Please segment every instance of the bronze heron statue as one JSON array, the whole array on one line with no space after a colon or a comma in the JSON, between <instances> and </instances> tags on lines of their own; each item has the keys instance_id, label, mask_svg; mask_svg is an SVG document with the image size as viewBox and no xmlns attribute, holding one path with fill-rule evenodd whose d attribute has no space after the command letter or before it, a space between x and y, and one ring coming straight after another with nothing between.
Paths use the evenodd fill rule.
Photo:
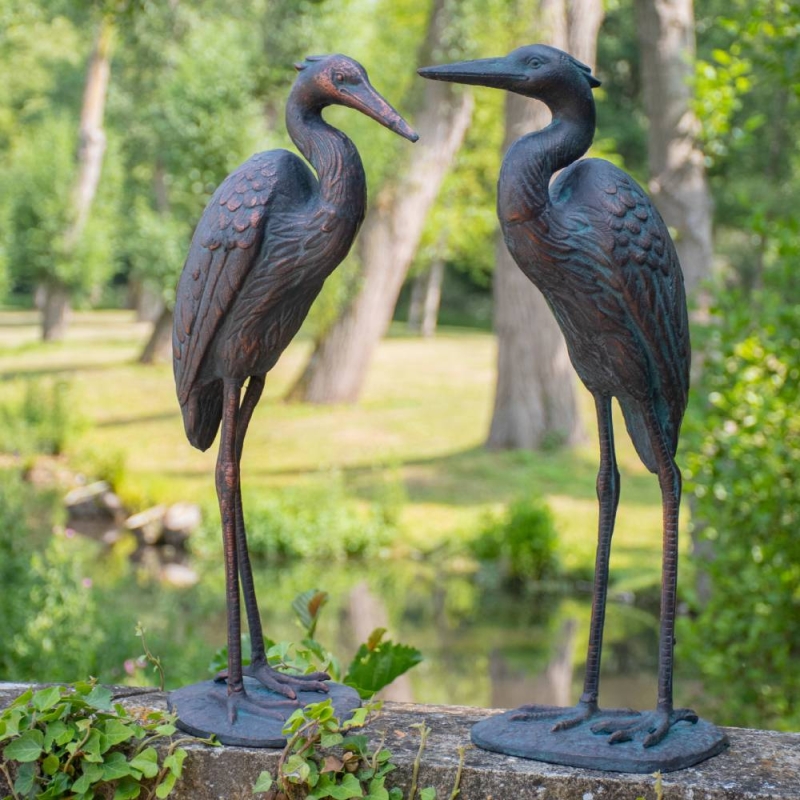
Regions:
<instances>
[{"instance_id":1,"label":"bronze heron statue","mask_svg":"<svg viewBox=\"0 0 800 800\"><path fill-rule=\"evenodd\" d=\"M423 68L418 71L425 78L504 89L544 102L553 114L550 125L515 141L504 158L498 184L498 213L506 244L519 267L544 295L564 334L572 364L595 400L599 432L600 464L597 482L599 525L589 643L583 693L576 707L567 711L528 706L517 711L515 719L558 719L553 730L567 730L591 719L594 733L609 733L611 743L628 741L638 734L647 748L658 744L678 721L697 722L694 711L673 708L673 661L678 555L678 521L682 478L675 461L679 431L687 402L690 359L688 319L682 270L666 225L640 186L622 170L605 160L581 158L589 148L595 132L595 107L592 89L600 85L589 68L566 53L549 46L533 45L516 49L507 56ZM611 404L616 396L635 449L647 469L658 475L663 507L663 553L657 707L641 715L629 710L601 711L598 705L600 662L607 591L610 547L619 495L620 480L615 457Z\"/></svg>"},{"instance_id":2,"label":"bronze heron statue","mask_svg":"<svg viewBox=\"0 0 800 800\"><path fill-rule=\"evenodd\" d=\"M258 153L229 175L213 194L197 226L177 289L173 333L175 381L186 434L191 445L203 451L210 447L221 428L215 483L221 513L226 584L228 669L218 677L227 681L227 717L232 726L240 709L279 716L272 701L263 708L246 694L243 675L248 675L291 705L299 690L327 691L327 673L292 676L276 671L267 662L246 537L241 498L240 463L247 428L263 390L265 378L302 325L325 280L346 256L363 220L367 198L365 173L357 149L346 135L323 120L323 108L336 104L355 109L409 140L419 138L393 107L373 88L362 65L344 55L312 56L295 66L299 73L286 104L286 124L290 137L317 174L298 156L284 149ZM252 646L251 665L243 670L241 649L240 580Z\"/></svg>"}]
</instances>

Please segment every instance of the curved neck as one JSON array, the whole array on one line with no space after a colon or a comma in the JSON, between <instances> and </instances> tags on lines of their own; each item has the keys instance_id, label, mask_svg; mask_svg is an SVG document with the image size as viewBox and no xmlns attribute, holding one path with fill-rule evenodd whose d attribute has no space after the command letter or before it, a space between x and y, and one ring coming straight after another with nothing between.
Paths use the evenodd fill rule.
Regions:
<instances>
[{"instance_id":1,"label":"curved neck","mask_svg":"<svg viewBox=\"0 0 800 800\"><path fill-rule=\"evenodd\" d=\"M525 220L538 216L550 206L549 184L553 174L577 160L586 153L593 139L595 128L595 108L590 86L586 85L552 99L544 99L552 114L552 121L546 128L523 136L510 147L504 159L500 176L498 196L498 210L501 220L509 222Z\"/></svg>"},{"instance_id":2,"label":"curved neck","mask_svg":"<svg viewBox=\"0 0 800 800\"><path fill-rule=\"evenodd\" d=\"M356 147L346 135L323 120L321 113L324 106L305 102L301 92L292 90L286 108L286 124L289 135L301 153L311 164L317 173L320 189L319 198L321 203L330 203L362 218L366 205L366 179L362 163Z\"/></svg>"}]
</instances>

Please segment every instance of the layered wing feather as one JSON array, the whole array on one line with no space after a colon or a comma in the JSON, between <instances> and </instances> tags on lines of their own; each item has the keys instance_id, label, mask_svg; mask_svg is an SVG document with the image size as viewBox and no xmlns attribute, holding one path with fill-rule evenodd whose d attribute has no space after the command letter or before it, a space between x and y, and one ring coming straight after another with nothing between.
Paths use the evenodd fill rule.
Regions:
<instances>
[{"instance_id":1,"label":"layered wing feather","mask_svg":"<svg viewBox=\"0 0 800 800\"><path fill-rule=\"evenodd\" d=\"M309 194L313 180L308 169L297 156L287 151L275 150L255 155L226 178L211 198L196 228L177 288L173 333L173 363L177 394L183 411L187 435L192 443L204 450L213 440L218 424L219 391L198 396L198 380L205 360L219 331L253 269L263 258L265 234L273 206L296 202ZM192 408L188 408L193 393Z\"/></svg>"},{"instance_id":2,"label":"layered wing feather","mask_svg":"<svg viewBox=\"0 0 800 800\"><path fill-rule=\"evenodd\" d=\"M690 346L683 274L668 229L652 202L634 180L609 162L589 158L571 166L553 187L556 208L563 201L564 214L553 216L560 221L550 226L550 237L561 242L565 260L558 260L574 290L591 296L597 328L595 343L614 351L619 368L615 390L637 451L650 469L656 468L646 425L647 402L651 402L674 456L687 399L689 382Z\"/></svg>"}]
</instances>

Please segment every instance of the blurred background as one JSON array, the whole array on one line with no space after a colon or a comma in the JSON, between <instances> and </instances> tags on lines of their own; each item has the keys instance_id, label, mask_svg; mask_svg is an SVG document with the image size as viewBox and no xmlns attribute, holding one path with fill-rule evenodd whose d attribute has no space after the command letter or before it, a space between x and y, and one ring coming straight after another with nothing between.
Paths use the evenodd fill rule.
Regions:
<instances>
[{"instance_id":1,"label":"blurred background","mask_svg":"<svg viewBox=\"0 0 800 800\"><path fill-rule=\"evenodd\" d=\"M800 252L800 6L787 0L562 0L105 0L0 0L0 664L2 680L154 682L134 630L140 621L172 687L205 678L214 651L224 644L224 579L213 477L215 452L195 452L185 440L172 380L170 336L174 289L194 226L215 186L258 149L290 147L282 112L298 60L306 55L341 51L364 63L374 84L422 134L414 147L344 108L325 113L357 143L369 177L370 209L352 254L328 281L302 332L273 371L251 427L243 465L244 503L266 631L274 641L302 637L290 611L293 597L314 587L330 593L316 636L345 660L377 625L423 652L424 661L387 691L390 698L487 706L576 701L581 689L596 535L596 438L592 400L576 380L550 313L498 240L494 191L504 148L525 131L547 124L548 112L533 101L415 79L418 65L501 54L533 41L553 43L592 65L598 77L598 130L591 154L618 162L649 190L674 235L690 291L694 354L693 388L678 459L685 474L676 699L723 724L795 729L800 725L800 282L794 273ZM655 696L661 542L659 485L642 466L617 418L622 494L613 549L601 697L604 705L652 706Z\"/></svg>"}]
</instances>

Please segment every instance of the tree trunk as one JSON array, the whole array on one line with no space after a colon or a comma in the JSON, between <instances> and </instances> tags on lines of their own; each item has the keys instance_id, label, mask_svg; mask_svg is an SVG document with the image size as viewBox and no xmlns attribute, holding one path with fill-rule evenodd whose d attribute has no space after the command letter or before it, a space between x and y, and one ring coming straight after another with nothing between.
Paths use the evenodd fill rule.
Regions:
<instances>
[{"instance_id":1,"label":"tree trunk","mask_svg":"<svg viewBox=\"0 0 800 800\"><path fill-rule=\"evenodd\" d=\"M407 325L410 331L417 333L421 333L422 321L424 312L425 296L427 288L428 278L428 272L427 270L414 276L412 283L409 306Z\"/></svg>"},{"instance_id":2,"label":"tree trunk","mask_svg":"<svg viewBox=\"0 0 800 800\"><path fill-rule=\"evenodd\" d=\"M150 337L138 361L143 364L163 363L172 359L172 336L173 314L171 309L164 307L161 314L155 323Z\"/></svg>"},{"instance_id":3,"label":"tree trunk","mask_svg":"<svg viewBox=\"0 0 800 800\"><path fill-rule=\"evenodd\" d=\"M355 402L360 395L375 348L387 329L401 288L419 244L426 218L471 122L473 104L471 94L445 82L421 81L421 102L414 120L420 139L410 152L410 159L397 181L382 189L367 214L358 242L364 273L360 292L318 344L301 377L289 393L288 397L315 403ZM438 47L447 17L445 0L435 0L426 41L420 51L419 62L428 64Z\"/></svg>"},{"instance_id":4,"label":"tree trunk","mask_svg":"<svg viewBox=\"0 0 800 800\"><path fill-rule=\"evenodd\" d=\"M712 261L711 201L705 173L703 154L697 145L699 124L691 105L692 96L691 83L695 59L694 17L692 0L635 0L638 37L641 55L643 92L649 122L648 153L650 175L649 190L666 223L676 231L675 243L684 274L687 291L691 292L710 273Z\"/></svg>"},{"instance_id":5,"label":"tree trunk","mask_svg":"<svg viewBox=\"0 0 800 800\"><path fill-rule=\"evenodd\" d=\"M495 402L487 443L489 448L534 449L549 444L574 444L584 437L576 396L576 379L560 329L542 295L522 273L507 250L500 233L496 247L496 265L493 283L494 325L498 341L498 360ZM602 0L542 0L536 27L537 39L567 50L589 65L594 65L597 35L602 18ZM506 132L503 147L505 152L511 143L529 131L545 127L550 122L550 113L543 105L509 92L506 98Z\"/></svg>"},{"instance_id":6,"label":"tree trunk","mask_svg":"<svg viewBox=\"0 0 800 800\"><path fill-rule=\"evenodd\" d=\"M110 73L110 60L113 32L111 19L105 16L101 20L87 72L81 112L76 178L71 197L71 222L64 235L64 245L67 252L74 251L79 243L86 225L99 182L106 145L103 120ZM65 286L49 286L42 319L42 339L47 340L62 339L65 332L70 298ZM54 317L48 318L48 313L52 313Z\"/></svg>"},{"instance_id":7,"label":"tree trunk","mask_svg":"<svg viewBox=\"0 0 800 800\"><path fill-rule=\"evenodd\" d=\"M441 259L435 259L428 272L425 290L421 328L422 337L433 337L436 330L441 299L441 293L445 270L445 262Z\"/></svg>"},{"instance_id":8,"label":"tree trunk","mask_svg":"<svg viewBox=\"0 0 800 800\"><path fill-rule=\"evenodd\" d=\"M426 338L434 336L437 325L445 267L443 259L437 258L427 270L418 274L413 281L409 308L408 325L410 330Z\"/></svg>"},{"instance_id":9,"label":"tree trunk","mask_svg":"<svg viewBox=\"0 0 800 800\"><path fill-rule=\"evenodd\" d=\"M42 337L42 341L59 341L63 339L66 331L70 308L70 294L66 287L57 283L47 283L41 287L42 293L41 311Z\"/></svg>"}]
</instances>

